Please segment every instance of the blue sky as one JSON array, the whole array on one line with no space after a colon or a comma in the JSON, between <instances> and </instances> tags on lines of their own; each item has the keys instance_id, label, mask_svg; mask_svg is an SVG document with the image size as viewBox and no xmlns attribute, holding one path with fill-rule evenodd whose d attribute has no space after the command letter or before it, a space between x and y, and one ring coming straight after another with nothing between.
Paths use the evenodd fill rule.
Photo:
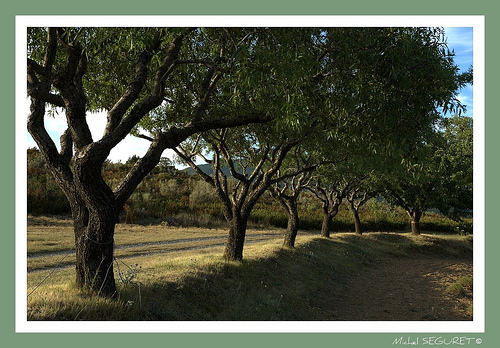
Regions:
<instances>
[{"instance_id":1,"label":"blue sky","mask_svg":"<svg viewBox=\"0 0 500 348\"><path fill-rule=\"evenodd\" d=\"M462 72L467 70L472 64L473 58L473 27L445 27L445 34L447 38L448 47L455 52L455 62L459 67ZM109 159L114 162L119 161L125 162L130 157L134 155L143 156L146 152L149 146L150 142L146 140L128 136L116 147L111 152ZM47 116L46 125L48 131L57 144L59 138L67 126L63 115L57 115L53 118ZM95 139L100 138L105 126L106 119L104 114L89 115L88 122ZM467 105L467 110L464 114L469 116L473 116L473 109L472 86L468 86L460 91L458 97L462 104ZM27 133L28 141L27 147L37 147L30 135ZM174 151L166 150L162 156L172 157Z\"/></svg>"},{"instance_id":2,"label":"blue sky","mask_svg":"<svg viewBox=\"0 0 500 348\"><path fill-rule=\"evenodd\" d=\"M444 29L447 37L447 42L450 49L455 51L454 61L459 67L461 72L465 71L473 64L473 28L469 27L448 27ZM469 116L473 116L473 109L472 86L469 85L460 91L459 95L459 99L463 104L467 105L467 110L464 114Z\"/></svg>"}]
</instances>

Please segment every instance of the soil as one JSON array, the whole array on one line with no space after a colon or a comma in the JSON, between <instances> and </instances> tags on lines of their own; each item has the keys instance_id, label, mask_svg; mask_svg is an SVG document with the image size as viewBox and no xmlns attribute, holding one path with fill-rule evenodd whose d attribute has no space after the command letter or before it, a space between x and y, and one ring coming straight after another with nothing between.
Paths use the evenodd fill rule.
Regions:
<instances>
[{"instance_id":1,"label":"soil","mask_svg":"<svg viewBox=\"0 0 500 348\"><path fill-rule=\"evenodd\" d=\"M472 289L467 289L466 295L451 294L445 290L462 277L468 276L472 277L472 260L464 259L417 256L410 258L402 258L390 259L381 263L377 267L367 269L350 280L347 286L349 290L340 297L335 320L358 321L421 321L428 320L461 321L472 320Z\"/></svg>"}]
</instances>

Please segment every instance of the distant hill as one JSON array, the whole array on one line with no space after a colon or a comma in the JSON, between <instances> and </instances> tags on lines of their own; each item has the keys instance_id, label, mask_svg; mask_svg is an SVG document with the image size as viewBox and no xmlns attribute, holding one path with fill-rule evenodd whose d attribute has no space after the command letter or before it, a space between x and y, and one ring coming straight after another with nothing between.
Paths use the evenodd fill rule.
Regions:
<instances>
[{"instance_id":1,"label":"distant hill","mask_svg":"<svg viewBox=\"0 0 500 348\"><path fill-rule=\"evenodd\" d=\"M208 164L201 164L197 166L205 173L212 176L213 172L212 165ZM196 174L194 170L190 167L181 170L186 172L190 175L194 175ZM229 167L225 167L223 168L223 172L227 177L231 176L229 169ZM253 171L253 167L251 167L246 170L247 174L249 174Z\"/></svg>"},{"instance_id":2,"label":"distant hill","mask_svg":"<svg viewBox=\"0 0 500 348\"><path fill-rule=\"evenodd\" d=\"M205 173L211 175L213 174L212 166L209 164L202 164L197 166ZM188 167L181 170L184 171L188 173L189 175L193 175L196 174L194 170L190 167Z\"/></svg>"}]
</instances>

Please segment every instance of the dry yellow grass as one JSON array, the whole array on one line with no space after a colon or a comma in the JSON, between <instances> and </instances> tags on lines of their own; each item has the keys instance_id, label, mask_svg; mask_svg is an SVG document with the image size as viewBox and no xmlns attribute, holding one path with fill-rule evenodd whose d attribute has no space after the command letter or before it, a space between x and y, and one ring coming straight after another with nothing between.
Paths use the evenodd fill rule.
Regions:
<instances>
[{"instance_id":1,"label":"dry yellow grass","mask_svg":"<svg viewBox=\"0 0 500 348\"><path fill-rule=\"evenodd\" d=\"M174 244L156 245L142 245L135 248L117 249L115 271L119 292L119 301L108 300L80 292L74 285L74 268L69 268L27 273L27 294L28 320L335 320L338 307L338 297L346 293L348 281L362 270L373 267L390 258L426 257L430 255L447 257L470 258L472 251L471 239L458 236L425 234L417 237L407 233L370 233L360 236L349 233L334 234L329 240L299 233L296 249L282 248L281 230L249 230L250 235L275 234L269 240L245 244L244 262L226 262L222 256L223 245L210 246L211 241L216 244L221 240L195 240L204 236L226 236L226 230L185 229L159 226L119 225L117 229L117 240L133 244L163 240L169 237L173 240L191 236L195 241L178 243L174 247L185 246L188 250L164 252L168 248L173 248ZM72 232L70 224L61 222L51 230L62 238L70 239ZM28 233L38 231L39 241L33 240L33 246L53 239L54 235L46 236L37 229L43 225L28 225ZM37 267L48 267L64 256L59 255L53 259L39 258Z\"/></svg>"},{"instance_id":2,"label":"dry yellow grass","mask_svg":"<svg viewBox=\"0 0 500 348\"><path fill-rule=\"evenodd\" d=\"M226 238L228 233L227 229L211 229L192 227L187 228L156 225L151 225L145 226L141 225L117 224L115 231L115 244L117 247L136 244L156 243L188 239L196 239L214 237ZM43 253L51 253L66 250L71 250L74 246L74 240L73 229L71 220L63 220L54 218L40 217L29 217L27 229L27 246L28 254ZM249 229L248 235L267 235L272 234L279 235L283 232L278 229ZM151 250L148 246L147 250Z\"/></svg>"}]
</instances>

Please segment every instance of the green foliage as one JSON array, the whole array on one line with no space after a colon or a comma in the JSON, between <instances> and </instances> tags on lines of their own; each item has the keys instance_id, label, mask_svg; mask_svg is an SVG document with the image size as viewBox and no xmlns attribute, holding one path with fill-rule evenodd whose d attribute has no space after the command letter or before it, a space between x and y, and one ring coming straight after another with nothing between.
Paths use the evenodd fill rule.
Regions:
<instances>
[{"instance_id":1,"label":"green foliage","mask_svg":"<svg viewBox=\"0 0 500 348\"><path fill-rule=\"evenodd\" d=\"M455 219L466 217L472 213L473 162L472 119L464 116L454 116L454 117L442 119L440 127L427 137L414 145L413 150L403 157L400 164L396 163L398 159L392 158L391 172L380 177L386 189L386 198L409 211L417 207L421 211L433 208L439 209L442 213Z\"/></svg>"},{"instance_id":2,"label":"green foliage","mask_svg":"<svg viewBox=\"0 0 500 348\"><path fill-rule=\"evenodd\" d=\"M175 74L170 77L165 90L164 103L142 120L136 131L141 129L154 134L173 125L178 125L191 117L200 117L202 112L205 120L255 113L262 113L274 118L293 123L297 113L296 104L291 101L299 98L301 82L309 75L313 66L318 64L311 49L311 39L319 29L307 28L199 28L189 32L186 42L181 51ZM211 105L209 110L203 110L207 105ZM211 92L210 99L206 91Z\"/></svg>"},{"instance_id":3,"label":"green foliage","mask_svg":"<svg viewBox=\"0 0 500 348\"><path fill-rule=\"evenodd\" d=\"M409 146L413 140L426 132L440 111L452 111L460 106L455 94L465 81L459 79L457 67L443 42L443 31L439 28L333 28L325 33L324 44L327 50L325 54L325 67L322 92L326 93L328 103L325 109L329 111L326 118L330 137L341 140L349 147L367 152L379 152L388 150L393 153L399 153Z\"/></svg>"},{"instance_id":4,"label":"green foliage","mask_svg":"<svg viewBox=\"0 0 500 348\"><path fill-rule=\"evenodd\" d=\"M87 64L82 84L86 92L86 107L88 111L110 110L125 92L136 71L137 58L144 54L151 58L146 82L133 106L149 95L160 73L168 77L162 85L163 103L145 116L133 132L137 134L143 130L153 135L170 127L183 125L194 119L210 120L261 112L274 120L271 124L246 126L226 132L224 140L234 159L249 167L252 157L264 148L275 148L280 142L302 140L309 155L315 151L330 160L358 154L365 156L369 153L385 154L388 149L399 155L411 153L415 139L422 139L435 122L437 111L458 111L462 107L456 98L456 91L471 80L472 70L460 76L451 53L446 49L442 28L201 28L195 29L173 28L59 28L58 33L59 41L82 48ZM126 209L131 219L146 214L159 218L182 211L190 203L192 209L203 200L213 204L212 198L183 182L166 169L171 165L165 162L163 170L157 166L158 183L148 177L129 200ZM466 139L467 119L457 119L444 124L445 139L449 144L445 154L438 154L451 180L457 194L440 208L459 211L458 202L466 202L472 187L457 187L457 182L471 182L471 170L465 170L472 161ZM29 185L30 212L42 211L47 201L51 201L54 212L68 212L66 202L50 182L39 184L32 181ZM47 47L47 28L28 28L28 57L41 64ZM200 137L195 137L184 145L189 152L209 153L214 147L206 140L217 141L218 132L209 132ZM117 187L126 172L138 158L132 158L121 166L110 164L103 172L111 188ZM166 52L179 34L185 35L176 62L169 71L159 71ZM69 56L68 49L58 49L52 69L56 72L64 67ZM413 180L421 181L422 163L408 160ZM367 163L347 168L346 172L366 175ZM465 163L459 162L466 156L471 158ZM425 171L433 172L436 168L429 166ZM439 191L440 197L451 197ZM47 200L38 201L43 195Z\"/></svg>"},{"instance_id":5,"label":"green foliage","mask_svg":"<svg viewBox=\"0 0 500 348\"><path fill-rule=\"evenodd\" d=\"M58 186L55 180L46 167L43 157L36 148L27 149L27 210L29 214L40 215L64 215L70 213L70 207L66 198Z\"/></svg>"}]
</instances>

